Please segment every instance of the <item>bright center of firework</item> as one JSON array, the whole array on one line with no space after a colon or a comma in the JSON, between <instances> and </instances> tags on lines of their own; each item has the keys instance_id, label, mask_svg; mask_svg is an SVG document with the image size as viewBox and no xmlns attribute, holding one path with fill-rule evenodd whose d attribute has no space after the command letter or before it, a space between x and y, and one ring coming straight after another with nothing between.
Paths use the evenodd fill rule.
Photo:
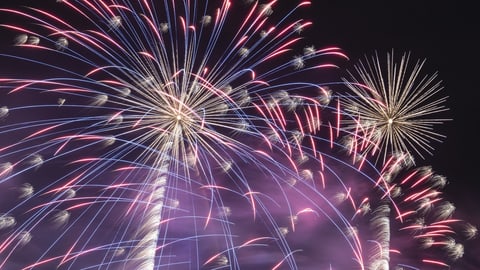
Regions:
<instances>
[{"instance_id":1,"label":"bright center of firework","mask_svg":"<svg viewBox=\"0 0 480 270\"><path fill-rule=\"evenodd\" d=\"M179 110L172 113L171 118L171 128L179 128L184 132L192 131L195 127L194 122L191 117L190 112L182 111Z\"/></svg>"},{"instance_id":2,"label":"bright center of firework","mask_svg":"<svg viewBox=\"0 0 480 270\"><path fill-rule=\"evenodd\" d=\"M391 118L389 118L388 121L388 125L391 125L393 123L393 119Z\"/></svg>"},{"instance_id":3,"label":"bright center of firework","mask_svg":"<svg viewBox=\"0 0 480 270\"><path fill-rule=\"evenodd\" d=\"M173 116L174 121L176 124L181 126L182 128L186 126L187 125L191 124L191 120L189 116L181 113L177 113Z\"/></svg>"}]
</instances>

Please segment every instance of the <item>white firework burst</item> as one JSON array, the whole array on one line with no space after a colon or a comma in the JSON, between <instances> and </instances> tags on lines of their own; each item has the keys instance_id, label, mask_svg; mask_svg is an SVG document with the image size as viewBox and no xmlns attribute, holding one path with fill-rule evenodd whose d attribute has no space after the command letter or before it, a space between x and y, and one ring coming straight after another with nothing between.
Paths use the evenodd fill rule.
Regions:
<instances>
[{"instance_id":1,"label":"white firework burst","mask_svg":"<svg viewBox=\"0 0 480 270\"><path fill-rule=\"evenodd\" d=\"M387 156L396 152L414 152L424 159L425 153L432 154L432 141L440 142L446 137L433 129L434 125L439 125L451 119L438 117L439 113L447 111L445 104L447 96L441 96L442 85L436 73L426 76L421 75L426 60L418 61L411 65L410 54L405 52L398 62L393 52L388 54L385 58L379 57L377 53L373 56L360 61L349 74L348 78L344 80L348 88L354 94L346 94L341 101L346 111L351 114L353 118L347 118L343 120L344 127L350 131L349 144L351 151L357 154L369 154L384 162Z\"/></svg>"}]
</instances>

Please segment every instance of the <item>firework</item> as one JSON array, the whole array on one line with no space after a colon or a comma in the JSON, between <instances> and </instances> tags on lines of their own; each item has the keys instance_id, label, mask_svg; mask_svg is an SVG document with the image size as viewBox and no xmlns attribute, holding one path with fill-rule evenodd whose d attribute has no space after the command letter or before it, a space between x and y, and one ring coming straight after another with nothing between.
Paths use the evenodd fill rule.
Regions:
<instances>
[{"instance_id":1,"label":"firework","mask_svg":"<svg viewBox=\"0 0 480 270\"><path fill-rule=\"evenodd\" d=\"M346 119L345 124L352 133L345 141L353 151L364 154L376 156L383 163L388 156L395 152L403 152L412 151L424 159L424 153L432 154L433 147L431 141L439 142L445 137L434 130L434 125L439 125L451 119L437 117L439 113L446 111L445 102L448 97L440 95L442 88L441 82L436 74L429 76L423 76L422 71L425 61L417 61L415 65L411 65L410 55L405 53L398 62L392 52L383 59L377 55L359 62L355 67L354 72L349 72L350 78L345 79L346 84L353 94L345 97L343 101L345 110L353 115L355 119ZM364 138L361 142L356 138Z\"/></svg>"},{"instance_id":2,"label":"firework","mask_svg":"<svg viewBox=\"0 0 480 270\"><path fill-rule=\"evenodd\" d=\"M340 139L350 132L339 120L358 119L357 115L343 109L330 88L340 82L323 81L322 77L348 59L338 47L317 49L300 36L312 23L295 16L298 10L312 5L307 1L300 1L290 8L280 7L276 0L262 5L253 0L242 3L226 1L162 1L80 1L60 1L51 8L1 8L0 12L13 21L1 21L1 27L13 35L13 48L0 56L22 68L11 72L2 70L0 116L0 185L6 191L0 199L0 269L386 269L390 266L409 268L440 267L454 263L461 258L463 246L455 232L464 229L467 240L476 237L476 227L453 217L453 205L440 197L446 179L427 167L413 168L410 154L397 152L378 165L356 154L353 163ZM426 249L418 258L407 252L413 249ZM357 134L359 140L369 134Z\"/></svg>"}]
</instances>

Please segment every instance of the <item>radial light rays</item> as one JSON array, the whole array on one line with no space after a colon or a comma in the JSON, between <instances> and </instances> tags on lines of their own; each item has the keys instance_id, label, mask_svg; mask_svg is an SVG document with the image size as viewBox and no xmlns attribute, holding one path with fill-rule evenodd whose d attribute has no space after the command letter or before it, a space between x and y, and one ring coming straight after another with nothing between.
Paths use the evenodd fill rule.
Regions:
<instances>
[{"instance_id":1,"label":"radial light rays","mask_svg":"<svg viewBox=\"0 0 480 270\"><path fill-rule=\"evenodd\" d=\"M425 61L418 61L412 65L409 54L403 54L399 61L392 52L383 57L376 54L370 58L366 58L355 66L354 70L349 73L350 77L345 79L346 84L353 94L345 96L342 102L346 111L352 115L354 119L345 119L344 123L353 135L346 142L352 150L360 154L373 155L381 162L385 162L387 156L395 152L413 152L423 158L426 153L431 155L433 149L432 142L439 142L445 137L433 128L451 119L438 117L439 113L446 111L445 102L447 98L439 93L443 88L436 74L425 76L422 72ZM359 141L354 137L362 138Z\"/></svg>"}]
</instances>

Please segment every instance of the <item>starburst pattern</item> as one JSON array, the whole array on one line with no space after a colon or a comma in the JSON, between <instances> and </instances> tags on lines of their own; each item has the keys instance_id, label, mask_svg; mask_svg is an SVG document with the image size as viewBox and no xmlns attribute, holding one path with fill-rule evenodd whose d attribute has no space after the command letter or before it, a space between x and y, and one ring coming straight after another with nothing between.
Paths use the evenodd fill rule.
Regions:
<instances>
[{"instance_id":1,"label":"starburst pattern","mask_svg":"<svg viewBox=\"0 0 480 270\"><path fill-rule=\"evenodd\" d=\"M385 161L388 155L395 152L414 152L423 158L425 153L432 154L432 141L440 142L445 137L433 128L451 119L445 118L438 118L439 113L447 111L445 104L447 97L439 95L442 88L441 82L436 74L425 77L421 71L426 61L418 61L411 66L410 54L405 53L398 62L393 52L384 57L380 57L376 54L370 58L366 58L355 66L354 71L349 72L349 78L345 79L346 84L353 93L352 95L346 95L342 102L346 111L353 115L354 119L345 119L344 123L352 133L352 137L348 137L345 141L354 152L366 154L376 155L381 162ZM364 139L359 141L356 137Z\"/></svg>"}]
</instances>

